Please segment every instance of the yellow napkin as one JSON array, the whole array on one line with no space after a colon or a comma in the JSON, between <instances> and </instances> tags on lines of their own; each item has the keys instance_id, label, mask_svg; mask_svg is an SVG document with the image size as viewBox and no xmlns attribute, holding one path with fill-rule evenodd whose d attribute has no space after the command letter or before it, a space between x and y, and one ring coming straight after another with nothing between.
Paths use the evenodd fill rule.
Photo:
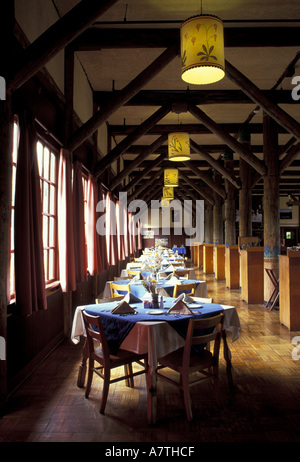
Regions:
<instances>
[{"instance_id":1,"label":"yellow napkin","mask_svg":"<svg viewBox=\"0 0 300 462\"><path fill-rule=\"evenodd\" d=\"M126 314L135 313L135 311L124 299L120 304L111 311L112 314Z\"/></svg>"},{"instance_id":2,"label":"yellow napkin","mask_svg":"<svg viewBox=\"0 0 300 462\"><path fill-rule=\"evenodd\" d=\"M186 304L181 300L177 300L173 306L168 310L168 314L179 314L190 315L194 314L192 312Z\"/></svg>"}]
</instances>

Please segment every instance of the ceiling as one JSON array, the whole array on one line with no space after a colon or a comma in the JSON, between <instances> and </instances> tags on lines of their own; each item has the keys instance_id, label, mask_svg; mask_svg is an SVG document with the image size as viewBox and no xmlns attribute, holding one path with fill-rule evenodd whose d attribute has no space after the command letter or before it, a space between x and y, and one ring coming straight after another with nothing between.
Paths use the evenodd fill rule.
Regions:
<instances>
[{"instance_id":1,"label":"ceiling","mask_svg":"<svg viewBox=\"0 0 300 462\"><path fill-rule=\"evenodd\" d=\"M166 166L177 167L198 187L203 185L198 172L210 173L214 168L198 150L193 148L189 164L174 163L164 159L158 166L156 161L160 155L167 153L166 140L153 151L149 149L144 160L138 164L139 156L161 136L174 128L189 131L192 143L222 165L223 154L227 146L223 138L210 130L189 110L190 106L198 108L203 112L223 131L236 139L242 125L247 121L251 131L251 152L258 159L263 160L263 110L227 75L218 83L204 86L188 85L182 81L180 74L181 59L178 54L150 80L138 86L135 96L119 106L113 107L106 120L112 139L112 149L118 144L119 151L114 150L115 158L123 157L125 172L129 172L129 181L138 178L139 172L152 170L128 192L132 194L148 179L153 181L161 168ZM180 24L189 17L200 13L201 1L193 0L186 2L179 0L129 0L117 2L102 15L95 24L78 37L74 43L74 49L94 92L94 98L100 108L128 86L144 70L170 46L179 42ZM275 103L300 124L300 103L292 99L292 73L287 72L290 63L294 61L294 75L300 75L300 5L298 0L287 0L283 3L276 0L202 0L202 12L219 16L224 21L225 59L252 82L260 90L264 90L270 102ZM280 195L300 194L300 152L288 168L283 171L280 180ZM128 136L160 109L166 103L172 104L170 111L143 135L139 135L129 142ZM61 17L77 4L79 0L53 0L58 12ZM280 125L279 132L279 145L283 148L291 139L291 148L299 142L299 138L292 140L292 134ZM258 174L252 194L259 196L263 195L263 179ZM117 191L127 186L123 181L112 179L112 187ZM239 178L239 154L235 153L235 176ZM96 172L101 173L106 167L101 160L96 166ZM154 195L154 186L159 184L157 180L151 186ZM127 144L126 149L121 149L122 141ZM196 190L189 184L190 193ZM210 187L206 185L206 191L211 192ZM143 194L150 193L148 188Z\"/></svg>"}]
</instances>

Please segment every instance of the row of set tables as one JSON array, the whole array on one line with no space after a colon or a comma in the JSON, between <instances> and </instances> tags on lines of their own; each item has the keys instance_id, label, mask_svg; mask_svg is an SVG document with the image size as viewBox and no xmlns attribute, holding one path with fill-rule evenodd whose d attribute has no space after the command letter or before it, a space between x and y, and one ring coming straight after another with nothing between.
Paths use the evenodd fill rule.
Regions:
<instances>
[{"instance_id":1,"label":"row of set tables","mask_svg":"<svg viewBox=\"0 0 300 462\"><path fill-rule=\"evenodd\" d=\"M189 284L194 282L196 283L195 296L205 298L207 298L207 286L206 281L199 280L193 279L189 279L172 277L171 279L161 278L157 280L156 287L156 293L162 296L168 297L172 297L175 285L178 284L183 284L181 285ZM143 281L135 278L131 279L118 280L117 283L124 286L129 284L131 293L140 298L147 296L147 291L144 285L143 286ZM111 290L110 285L112 281L107 281L102 295L104 299L111 297Z\"/></svg>"},{"instance_id":2,"label":"row of set tables","mask_svg":"<svg viewBox=\"0 0 300 462\"><path fill-rule=\"evenodd\" d=\"M190 317L202 318L218 314L223 311L224 317L224 329L223 333L224 355L229 385L233 386L231 370L231 355L227 340L227 333L231 332L231 341L235 341L239 338L240 324L239 318L235 307L231 306L200 302L196 297L190 297L183 294L176 299L170 297L163 297L163 305L158 309L150 309L143 300L132 293L128 293L122 300L110 301L103 299L102 303L86 305L77 307L74 315L71 338L74 343L79 343L81 336L85 336L82 314L83 309L92 316L100 316L112 354L120 348L139 354L148 354L148 362L149 366L147 380L147 416L149 424L156 423L156 377L155 372L160 358L184 345L185 341L185 334ZM83 349L82 361L78 376L78 387L84 387L85 378L87 355L86 344ZM128 313L117 313L117 308L125 301L130 309ZM188 312L180 310L183 306L189 308Z\"/></svg>"}]
</instances>

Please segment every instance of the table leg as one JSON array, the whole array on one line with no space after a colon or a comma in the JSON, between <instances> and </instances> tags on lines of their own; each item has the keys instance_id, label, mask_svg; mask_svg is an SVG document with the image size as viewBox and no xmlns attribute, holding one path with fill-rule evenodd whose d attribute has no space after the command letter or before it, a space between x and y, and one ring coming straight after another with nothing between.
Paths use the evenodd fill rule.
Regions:
<instances>
[{"instance_id":1,"label":"table leg","mask_svg":"<svg viewBox=\"0 0 300 462\"><path fill-rule=\"evenodd\" d=\"M226 331L224 329L222 332L223 343L224 345L224 358L226 362L226 369L229 386L232 390L234 387L232 372L231 353L229 347L228 347Z\"/></svg>"},{"instance_id":2,"label":"table leg","mask_svg":"<svg viewBox=\"0 0 300 462\"><path fill-rule=\"evenodd\" d=\"M86 365L88 354L88 347L86 339L83 348L82 355L82 359L81 363L79 367L77 382L77 386L80 388L83 388L84 386L85 379L86 373Z\"/></svg>"},{"instance_id":3,"label":"table leg","mask_svg":"<svg viewBox=\"0 0 300 462\"><path fill-rule=\"evenodd\" d=\"M151 368L149 367L147 375L147 414L148 424L152 424L156 423L157 411L157 404L156 387L156 383L157 381L155 373L151 373Z\"/></svg>"}]
</instances>

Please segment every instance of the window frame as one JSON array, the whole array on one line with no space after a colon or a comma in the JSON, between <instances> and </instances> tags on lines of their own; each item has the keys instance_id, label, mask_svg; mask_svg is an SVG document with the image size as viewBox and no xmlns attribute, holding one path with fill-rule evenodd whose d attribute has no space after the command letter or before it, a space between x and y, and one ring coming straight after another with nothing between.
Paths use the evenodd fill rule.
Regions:
<instances>
[{"instance_id":1,"label":"window frame","mask_svg":"<svg viewBox=\"0 0 300 462\"><path fill-rule=\"evenodd\" d=\"M59 282L58 239L58 219L57 215L58 205L58 177L59 153L55 146L48 141L41 135L37 133L36 146L36 150L40 181L41 197L42 219L43 256L45 279L45 285L46 289L55 285ZM43 146L43 169L41 173L40 169L38 146L39 144ZM45 161L44 157L45 153L45 149L47 149L49 153L48 174L48 179L44 172ZM48 185L48 207L45 211L44 202L45 184ZM54 260L52 267L52 273L50 276L50 260L49 256L52 251ZM54 188L54 201L53 208L51 208L51 188ZM53 176L51 176L51 158L55 158L55 165L53 171ZM50 229L51 219L54 223L53 228L53 239L50 243L51 236ZM46 235L44 230L45 217L47 217L47 224L48 228ZM47 245L45 245L45 234L47 237ZM45 252L47 252L47 259L45 259Z\"/></svg>"}]
</instances>

